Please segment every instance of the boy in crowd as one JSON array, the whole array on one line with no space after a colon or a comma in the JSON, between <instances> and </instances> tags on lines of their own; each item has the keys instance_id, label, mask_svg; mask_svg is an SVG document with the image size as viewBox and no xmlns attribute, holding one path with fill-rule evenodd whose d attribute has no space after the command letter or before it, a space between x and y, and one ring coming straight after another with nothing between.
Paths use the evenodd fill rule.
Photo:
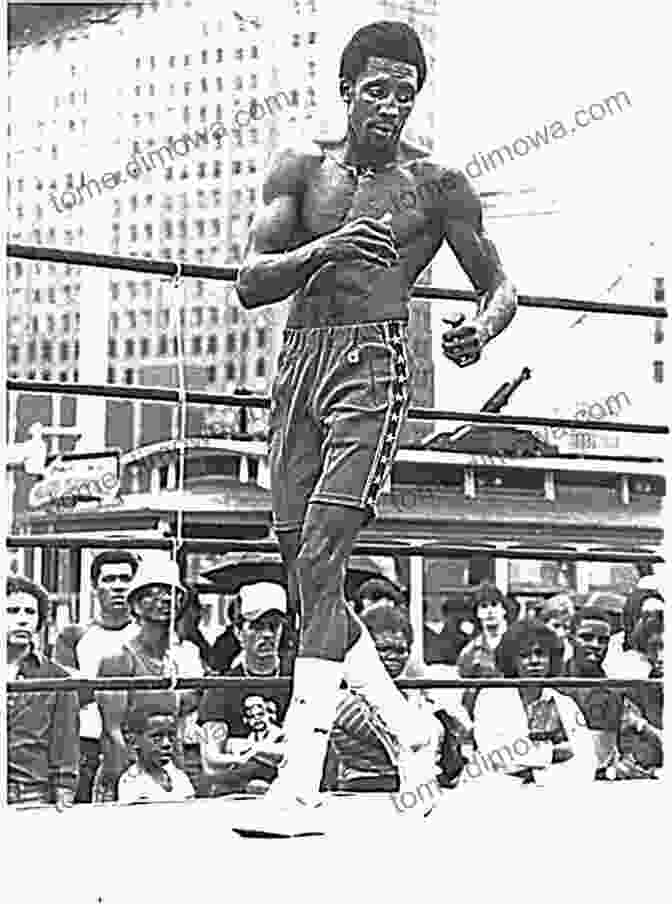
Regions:
<instances>
[{"instance_id":1,"label":"boy in crowd","mask_svg":"<svg viewBox=\"0 0 672 904\"><path fill-rule=\"evenodd\" d=\"M122 774L118 784L118 799L120 803L145 803L188 800L194 798L194 789L186 773L175 766L177 731L176 711L165 705L149 704L131 711L127 721L127 729L136 753L137 761Z\"/></svg>"}]
</instances>

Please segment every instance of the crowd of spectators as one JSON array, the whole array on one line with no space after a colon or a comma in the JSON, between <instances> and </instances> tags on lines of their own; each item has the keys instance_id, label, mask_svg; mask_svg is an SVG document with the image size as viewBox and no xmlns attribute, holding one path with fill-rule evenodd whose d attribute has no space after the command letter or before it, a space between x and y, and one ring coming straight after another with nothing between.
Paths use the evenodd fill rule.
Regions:
<instances>
[{"instance_id":1,"label":"crowd of spectators","mask_svg":"<svg viewBox=\"0 0 672 904\"><path fill-rule=\"evenodd\" d=\"M228 627L211 645L200 628L202 612L197 595L182 584L176 565L168 560L143 562L129 551L105 551L94 558L90 577L98 614L88 626L68 625L58 635L50 658L37 642L50 605L45 590L32 581L12 575L6 585L8 681L28 678L165 676L197 678L207 675L264 679L253 688L235 685L196 691L57 691L8 694L8 800L13 805L66 807L76 803L132 803L266 792L284 756L283 724L292 685L277 681L291 676L287 597L281 585L262 581L242 586L228 609ZM658 778L663 767L662 685L641 683L641 679L663 677L663 596L650 577L640 583L619 609L613 594L597 593L580 602L569 590L528 609L487 581L469 590L470 614L457 617L446 611L444 625L423 625L424 663L417 660L405 591L382 576L362 583L351 603L372 636L383 666L392 677L455 677L483 679L483 687L460 690L405 690L405 694L434 735L436 780L444 788L460 787L476 777L527 785ZM393 792L399 789L398 742L359 690L344 683L324 767L323 790ZM544 682L565 676L575 679L615 679L623 685L549 688ZM518 688L489 688L490 678L535 679Z\"/></svg>"}]
</instances>

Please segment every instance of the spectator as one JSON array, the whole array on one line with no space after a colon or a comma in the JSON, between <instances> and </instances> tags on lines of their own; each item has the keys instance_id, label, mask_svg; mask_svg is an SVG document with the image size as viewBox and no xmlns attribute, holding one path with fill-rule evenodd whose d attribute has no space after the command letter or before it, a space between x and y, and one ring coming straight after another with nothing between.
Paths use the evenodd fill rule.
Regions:
<instances>
[{"instance_id":1,"label":"spectator","mask_svg":"<svg viewBox=\"0 0 672 904\"><path fill-rule=\"evenodd\" d=\"M474 615L480 626L480 633L464 647L457 660L458 675L462 678L496 677L498 673L496 662L496 651L507 629L508 624L517 617L517 611L514 604L492 583L483 582L474 590L472 602ZM463 697L463 705L471 716L478 690L465 690Z\"/></svg>"},{"instance_id":2,"label":"spectator","mask_svg":"<svg viewBox=\"0 0 672 904\"><path fill-rule=\"evenodd\" d=\"M176 708L158 704L149 704L135 709L129 714L127 722L129 738L135 749L137 759L121 776L118 786L118 799L120 803L144 803L187 800L194 797L194 789L187 774L175 766L177 731Z\"/></svg>"},{"instance_id":3,"label":"spectator","mask_svg":"<svg viewBox=\"0 0 672 904\"><path fill-rule=\"evenodd\" d=\"M272 722L267 699L255 694L247 695L242 702L241 719L247 733L244 738L230 737L224 723L211 724L208 746L204 752L207 764L208 784L208 795L214 797L236 792L263 793L277 776L277 768L284 754L282 743L284 738L281 728Z\"/></svg>"},{"instance_id":4,"label":"spectator","mask_svg":"<svg viewBox=\"0 0 672 904\"><path fill-rule=\"evenodd\" d=\"M559 593L544 601L540 608L538 618L552 630L563 643L564 649L563 661L567 662L572 656L572 648L569 638L571 631L573 619L576 611L572 597L566 593Z\"/></svg>"},{"instance_id":5,"label":"spectator","mask_svg":"<svg viewBox=\"0 0 672 904\"><path fill-rule=\"evenodd\" d=\"M398 744L367 701L355 691L346 691L339 704L331 736L324 781L325 786L337 790L360 791L397 791L400 785L397 764ZM382 661L389 675L395 679L403 675L408 662L413 636L407 610L380 601L364 611L362 620L370 632ZM462 725L454 716L438 706L429 694L422 691L405 691L406 696L418 707L420 718L427 720L429 727L435 738L436 768L437 779L443 777L446 784L457 777L463 764L459 746L462 735Z\"/></svg>"},{"instance_id":6,"label":"spectator","mask_svg":"<svg viewBox=\"0 0 672 904\"><path fill-rule=\"evenodd\" d=\"M617 691L605 688L570 688L566 692L579 706L586 726L592 734L597 760L597 778L610 778L615 776L614 770L620 770L620 777L626 777L627 767L622 768L618 765L621 759L619 747L621 721L623 716L623 696ZM578 678L606 678L603 663L607 653L611 628L610 620L604 609L586 606L573 618L571 633L572 658L565 664L565 674Z\"/></svg>"},{"instance_id":7,"label":"spectator","mask_svg":"<svg viewBox=\"0 0 672 904\"><path fill-rule=\"evenodd\" d=\"M664 609L663 596L655 590L636 588L631 593L625 604L623 612L623 630L612 635L604 667L607 676L614 678L641 679L647 677L650 669L645 657L633 648L632 640L635 629L640 617Z\"/></svg>"},{"instance_id":8,"label":"spectator","mask_svg":"<svg viewBox=\"0 0 672 904\"><path fill-rule=\"evenodd\" d=\"M481 758L491 765L485 771L491 776L513 778L522 784L535 783L549 785L571 782L576 784L592 780L596 766L596 758L592 739L575 702L569 696L543 686L544 678L560 676L562 668L563 645L554 633L540 621L519 621L507 630L497 649L497 667L505 678L536 679L540 683L517 688L483 689L476 700L474 722L474 734ZM467 764L467 775L473 778Z\"/></svg>"},{"instance_id":9,"label":"spectator","mask_svg":"<svg viewBox=\"0 0 672 904\"><path fill-rule=\"evenodd\" d=\"M119 653L124 644L138 633L138 625L132 619L128 602L128 591L138 570L139 560L130 552L123 550L109 550L96 555L91 565L90 576L94 595L98 605L98 613L94 621L86 626L75 624L66 626L56 640L53 659L75 677L96 678L102 658ZM80 776L76 799L76 803L91 802L93 780L100 762L102 728L99 711L92 691L80 691Z\"/></svg>"},{"instance_id":10,"label":"spectator","mask_svg":"<svg viewBox=\"0 0 672 904\"><path fill-rule=\"evenodd\" d=\"M623 723L621 729L621 748L625 756L630 758L651 777L657 776L663 764L663 685L643 685L630 688L626 691ZM664 620L663 613L659 611L643 615L632 634L633 648L645 658L649 668L648 678L663 678Z\"/></svg>"},{"instance_id":11,"label":"spectator","mask_svg":"<svg viewBox=\"0 0 672 904\"><path fill-rule=\"evenodd\" d=\"M240 590L240 605L234 616L234 628L242 650L225 677L239 677L276 678L291 674L282 668L279 653L281 637L287 623L287 601L284 587L267 581L243 586ZM250 693L249 688L214 688L206 691L199 707L199 723L201 727L201 751L204 774L208 775L218 766L223 744L228 738L247 738L248 728L243 719L243 702ZM275 702L281 721L284 716L290 697L290 687L276 688L271 687L258 691L266 700Z\"/></svg>"},{"instance_id":12,"label":"spectator","mask_svg":"<svg viewBox=\"0 0 672 904\"><path fill-rule=\"evenodd\" d=\"M401 606L407 606L407 600L401 589L390 580L382 576L365 580L358 588L354 596L354 609L357 614L361 614L369 607L379 602L386 602L392 605Z\"/></svg>"},{"instance_id":13,"label":"spectator","mask_svg":"<svg viewBox=\"0 0 672 904\"><path fill-rule=\"evenodd\" d=\"M216 639L212 647L211 665L215 673L223 675L228 672L241 652L241 647L234 624L240 605L240 594L229 602L227 609L228 624L224 631Z\"/></svg>"},{"instance_id":14,"label":"spectator","mask_svg":"<svg viewBox=\"0 0 672 904\"><path fill-rule=\"evenodd\" d=\"M193 644L198 649L204 671L212 668L212 648L201 630L200 626L203 615L203 608L200 604L197 593L189 590L186 604L176 624L176 631L180 642L187 641Z\"/></svg>"},{"instance_id":15,"label":"spectator","mask_svg":"<svg viewBox=\"0 0 672 904\"><path fill-rule=\"evenodd\" d=\"M73 691L50 691L34 693L11 692L7 694L7 791L9 804L55 805L59 812L73 804L78 781L79 747L79 711L77 693ZM47 617L49 606L47 594L42 587L22 577L10 576L6 583L6 643L7 681L37 678L66 678L67 672L34 649L34 641Z\"/></svg>"},{"instance_id":16,"label":"spectator","mask_svg":"<svg viewBox=\"0 0 672 904\"><path fill-rule=\"evenodd\" d=\"M456 666L459 655L464 648L473 637L476 630L475 621L453 614L449 603L444 603L441 608L442 621L438 622L431 622L426 617L423 630L423 639L424 661L427 665L438 664L452 666Z\"/></svg>"},{"instance_id":17,"label":"spectator","mask_svg":"<svg viewBox=\"0 0 672 904\"><path fill-rule=\"evenodd\" d=\"M590 594L585 604L587 606L601 608L609 618L612 635L620 632L623 628L623 612L627 598L625 595L608 591L596 591Z\"/></svg>"},{"instance_id":18,"label":"spectator","mask_svg":"<svg viewBox=\"0 0 672 904\"><path fill-rule=\"evenodd\" d=\"M175 620L179 620L186 598L186 589L181 585L176 564L168 561L161 563L152 561L140 569L129 593L128 602L140 625L139 633L124 645L119 653L102 659L99 669L99 677L167 676L176 674L180 677L203 677L203 670L198 650L189 640L170 646L171 612L175 604ZM98 691L96 698L101 712L103 728L102 738L103 758L94 786L93 799L100 801L115 800L118 779L128 764L129 753L124 735L128 715L134 708L155 703L179 707L177 762L182 765L181 742L185 717L198 707L200 692L142 691Z\"/></svg>"}]
</instances>

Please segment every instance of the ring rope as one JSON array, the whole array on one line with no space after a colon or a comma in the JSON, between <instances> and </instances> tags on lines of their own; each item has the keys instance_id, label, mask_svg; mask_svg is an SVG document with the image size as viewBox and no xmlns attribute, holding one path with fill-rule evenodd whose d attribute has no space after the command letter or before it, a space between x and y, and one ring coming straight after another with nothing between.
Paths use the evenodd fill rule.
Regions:
<instances>
[{"instance_id":1,"label":"ring rope","mask_svg":"<svg viewBox=\"0 0 672 904\"><path fill-rule=\"evenodd\" d=\"M411 407L408 412L408 419L454 421L497 426L541 426L596 430L654 435L669 435L670 427L664 424L643 424L617 421L572 419L541 416L511 415L477 412ZM118 386L113 384L96 384L62 383L51 381L21 380L7 379L6 386L7 391L33 394L50 393L73 396L90 396L139 400L153 402L179 403L180 398L178 390L153 387ZM270 408L270 396L223 394L187 390L186 397L188 403L216 406Z\"/></svg>"},{"instance_id":2,"label":"ring rope","mask_svg":"<svg viewBox=\"0 0 672 904\"><path fill-rule=\"evenodd\" d=\"M32 692L86 690L106 691L139 690L174 690L169 677L139 676L135 677L83 678L35 678L7 682L7 692ZM401 689L483 689L539 687L539 678L531 679L492 677L468 678L441 678L424 677L395 679L394 684ZM292 679L288 677L240 677L206 676L198 678L179 677L175 685L178 690L253 688L258 687L276 690L290 687ZM578 678L561 676L543 679L543 686L555 689L579 688L622 689L627 686L640 687L664 687L664 678Z\"/></svg>"},{"instance_id":3,"label":"ring rope","mask_svg":"<svg viewBox=\"0 0 672 904\"><path fill-rule=\"evenodd\" d=\"M7 247L7 256L12 258L97 267L171 277L173 264L164 261L108 255L39 246L29 246L10 243ZM631 316L667 318L668 314L665 305L633 305L544 296L518 295L518 306L525 307L568 310ZM414 286L411 291L412 296L418 298L463 301L477 303L481 300L480 295L472 291L448 289L429 286ZM237 279L238 269L234 267L217 267L184 263L183 268L183 277L233 282Z\"/></svg>"},{"instance_id":4,"label":"ring rope","mask_svg":"<svg viewBox=\"0 0 672 904\"><path fill-rule=\"evenodd\" d=\"M185 335L187 300L186 284L183 279L183 262L175 262L176 271L170 283L172 330L175 340L178 390L177 421L177 436L175 440L178 456L177 495L175 511L176 522L171 551L172 559L181 571L180 567L184 528L184 495L187 421L187 401ZM168 665L170 677L170 691L177 691L178 671L176 657L178 640L176 628L178 587L172 586L169 634ZM182 304L180 305L180 288Z\"/></svg>"}]
</instances>

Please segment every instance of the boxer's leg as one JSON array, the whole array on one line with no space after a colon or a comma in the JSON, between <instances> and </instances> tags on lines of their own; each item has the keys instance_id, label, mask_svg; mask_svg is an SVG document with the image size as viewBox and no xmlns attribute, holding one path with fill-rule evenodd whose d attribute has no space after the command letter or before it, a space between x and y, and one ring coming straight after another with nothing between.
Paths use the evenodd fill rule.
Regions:
<instances>
[{"instance_id":1,"label":"boxer's leg","mask_svg":"<svg viewBox=\"0 0 672 904\"><path fill-rule=\"evenodd\" d=\"M363 630L360 621L344 601L344 577L346 564L365 513L357 509L333 505L311 504L308 509L296 554L294 570L301 602L302 622L299 654L295 663L292 700L283 726L286 734L286 757L269 797L290 803L294 801L311 802L317 798L331 729L335 717L343 674L343 660L348 649L356 642Z\"/></svg>"}]
</instances>

